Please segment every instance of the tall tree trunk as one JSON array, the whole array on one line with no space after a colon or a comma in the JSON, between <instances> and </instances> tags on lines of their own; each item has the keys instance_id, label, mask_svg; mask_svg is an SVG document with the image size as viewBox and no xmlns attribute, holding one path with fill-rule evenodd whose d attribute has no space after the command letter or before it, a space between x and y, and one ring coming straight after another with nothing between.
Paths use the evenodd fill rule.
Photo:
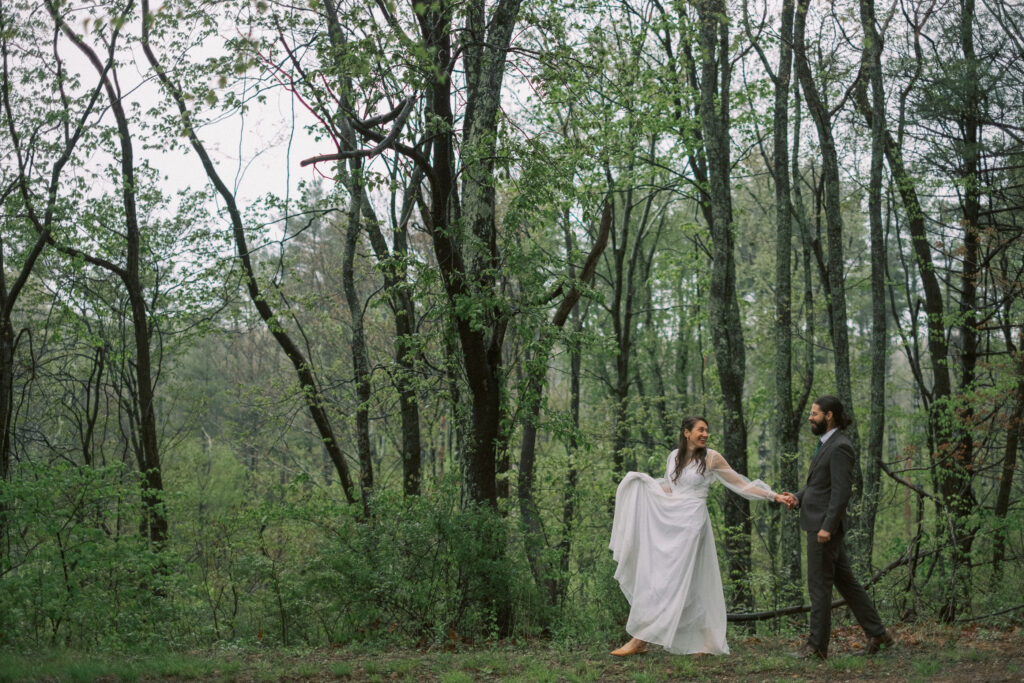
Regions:
<instances>
[{"instance_id":1,"label":"tall tree trunk","mask_svg":"<svg viewBox=\"0 0 1024 683\"><path fill-rule=\"evenodd\" d=\"M814 357L815 345L816 319L812 281L813 256L814 248L807 236L811 234L801 186L799 154L802 110L798 84L794 84L794 131L791 160L792 170L792 181L793 217L800 226L804 239L801 240L802 306L804 316L803 329L803 381L799 398L794 401L792 415L793 424L791 428L798 438L800 426L804 424L804 416L814 381L815 361ZM800 529L798 516L794 516L791 526L784 527L782 541L787 560L786 564L788 577L797 581L798 585L802 585L802 539L804 535ZM801 472L799 453L782 461L782 474L784 481L789 482L798 490L801 486Z\"/></svg>"},{"instance_id":2,"label":"tall tree trunk","mask_svg":"<svg viewBox=\"0 0 1024 683\"><path fill-rule=\"evenodd\" d=\"M507 434L501 355L507 319L497 303L489 304L482 316L465 310L466 297L495 294L498 259L495 217L494 164L496 145L496 123L507 53L521 0L500 0L487 18L482 0L475 0L466 7L465 45L466 105L462 128L463 170L459 205L452 201L456 189L452 135L456 128L450 100L451 8L446 2L418 14L423 41L441 78L428 78L427 109L446 133L433 137L426 155L430 160L430 204L427 222L455 322L470 401L470 410L464 484L469 499L496 507L497 501L497 454L505 445ZM458 239L468 227L465 240Z\"/></svg>"},{"instance_id":3,"label":"tall tree trunk","mask_svg":"<svg viewBox=\"0 0 1024 683\"><path fill-rule=\"evenodd\" d=\"M573 310L573 333L568 349L570 356L570 409L571 431L566 444L567 464L563 494L563 505L562 516L563 536L559 545L560 569L559 602L563 605L567 597L569 585L569 570L573 536L576 526L575 522L577 503L578 470L577 459L579 448L579 442L581 383L581 338L583 326L583 319L578 304Z\"/></svg>"},{"instance_id":4,"label":"tall tree trunk","mask_svg":"<svg viewBox=\"0 0 1024 683\"><path fill-rule=\"evenodd\" d=\"M365 338L363 319L363 305L356 291L354 273L354 260L361 230L363 193L361 173L355 162L348 178L350 203L348 221L346 228L342 270L343 289L350 315L352 334L351 353L356 393L356 445L360 468L360 487L365 515L370 515L370 504L374 483L373 469L374 453L370 437L369 408L371 397L371 374Z\"/></svg>"},{"instance_id":5,"label":"tall tree trunk","mask_svg":"<svg viewBox=\"0 0 1024 683\"><path fill-rule=\"evenodd\" d=\"M131 304L136 352L135 368L138 397L140 440L139 465L145 483L142 496L145 534L158 547L162 547L167 538L168 522L163 502L162 468L159 455L157 426L155 408L155 394L150 347L150 337L145 302L138 270L138 233L136 224L133 237L133 229L128 229L129 241L129 255L125 283ZM134 214L129 220L134 220Z\"/></svg>"},{"instance_id":6,"label":"tall tree trunk","mask_svg":"<svg viewBox=\"0 0 1024 683\"><path fill-rule=\"evenodd\" d=\"M616 341L614 403L613 477L617 480L621 479L629 465L626 460L626 450L629 440L629 431L627 418L630 383L630 361L632 357L632 337L634 329L633 306L635 287L633 268L640 238L639 234L631 241L633 198L632 189L627 189L621 202L623 208L619 224L622 230L612 233L613 277L612 316L613 332ZM609 191L613 191L614 185L609 173Z\"/></svg>"},{"instance_id":7,"label":"tall tree trunk","mask_svg":"<svg viewBox=\"0 0 1024 683\"><path fill-rule=\"evenodd\" d=\"M802 423L814 380L814 347L815 323L814 294L812 283L812 246L803 240L801 253L802 269L802 306L804 314L803 335L805 339L802 363L804 374L799 397L794 400L792 411L792 430L798 440L799 427ZM804 534L799 527L798 515L789 515L790 521L784 522L780 541L787 581L796 581L796 586L788 589L787 597L802 598L802 540ZM798 448L791 456L783 454L781 462L780 477L785 490L792 491L801 489L801 471ZM793 186L794 208L798 215L804 215L797 173L799 162L795 153L793 159ZM795 134L793 149L799 149L799 136ZM799 131L799 120L794 129Z\"/></svg>"},{"instance_id":8,"label":"tall tree trunk","mask_svg":"<svg viewBox=\"0 0 1024 683\"><path fill-rule=\"evenodd\" d=\"M782 7L780 28L779 65L774 77L775 95L774 103L773 166L776 200L775 328L774 334L775 344L773 421L775 429L775 452L780 460L780 486L787 491L799 490L799 453L798 442L801 406L794 406L792 376L793 360L793 297L792 276L793 224L789 161L789 96L791 83L794 0L785 0ZM781 517L780 544L784 576L781 582L783 603L794 603L801 598L801 553L799 520L796 515L786 514Z\"/></svg>"},{"instance_id":9,"label":"tall tree trunk","mask_svg":"<svg viewBox=\"0 0 1024 683\"><path fill-rule=\"evenodd\" d=\"M487 293L496 287L495 274L500 266L498 253L495 208L494 166L497 146L497 118L508 50L522 0L500 0L487 17L484 0L475 0L466 7L465 55L464 59L467 87L462 146L464 162L461 187L461 223L470 228L471 236L466 242L473 288ZM490 313L492 324L488 339L472 331L475 322L460 314L458 323L473 406L473 443L467 480L474 500L496 502L496 456L506 446L508 426L503 424L506 410L501 375L501 355L507 318L496 306Z\"/></svg>"},{"instance_id":10,"label":"tall tree trunk","mask_svg":"<svg viewBox=\"0 0 1024 683\"><path fill-rule=\"evenodd\" d=\"M960 4L960 44L966 69L964 76L963 111L959 112L960 126L964 136L962 148L962 224L964 232L960 311L961 360L960 393L965 397L955 423L961 427L957 442L943 458L942 466L945 471L941 479L941 489L944 501L953 513L955 582L940 614L945 620L954 621L960 613L970 610L971 594L971 552L975 531L970 518L977 504L973 488L974 434L974 413L972 400L978 355L978 331L979 225L981 181L980 176L981 96L978 75L978 60L974 46L973 25L975 17L975 0L964 0Z\"/></svg>"},{"instance_id":11,"label":"tall tree trunk","mask_svg":"<svg viewBox=\"0 0 1024 683\"><path fill-rule=\"evenodd\" d=\"M422 444L418 398L414 381L417 346L415 339L416 329L416 312L409 286L406 261L408 257L408 222L413 203L411 198L419 195L423 172L418 167L406 189L406 203L394 229L394 254L389 253L387 243L380 229L380 223L363 188L362 205L369 239L384 276L385 290L393 315L395 327L394 354L397 367L395 382L399 398L402 441L403 491L406 496L419 495L422 476Z\"/></svg>"},{"instance_id":12,"label":"tall tree trunk","mask_svg":"<svg viewBox=\"0 0 1024 683\"><path fill-rule=\"evenodd\" d=\"M799 0L794 25L794 49L796 70L809 112L815 124L820 148L824 188L824 208L827 228L828 250L827 263L828 295L836 381L836 393L851 417L855 417L853 400L848 331L848 321L844 282L845 276L845 265L843 253L843 231L838 158L829 111L818 90L807 55L805 33L809 0ZM860 464L860 446L856 419L846 431L853 445L855 457L854 480L849 510L856 510L861 495L862 479ZM862 538L850 538L854 557L865 557Z\"/></svg>"},{"instance_id":13,"label":"tall tree trunk","mask_svg":"<svg viewBox=\"0 0 1024 683\"><path fill-rule=\"evenodd\" d=\"M871 256L871 284L872 306L870 414L868 430L867 456L865 464L862 513L859 521L864 542L865 564L870 565L880 485L881 462L884 450L885 411L885 388L887 361L887 327L885 277L887 253L882 218L882 195L884 148L884 94L881 69L882 39L876 28L874 0L860 0L861 21L865 37L862 60L870 82L872 111L876 112L871 129L871 160L869 190L869 209Z\"/></svg>"},{"instance_id":14,"label":"tall tree trunk","mask_svg":"<svg viewBox=\"0 0 1024 683\"><path fill-rule=\"evenodd\" d=\"M747 435L743 412L743 396L745 373L745 352L737 297L730 181L730 117L729 98L731 69L729 55L729 28L724 0L701 0L697 3L700 31L701 67L700 109L709 183L709 198L712 220L709 227L713 244L713 259L709 298L709 321L723 399L723 451L734 470L747 474ZM734 585L733 604L741 609L751 607L751 593L747 581L750 569L750 524L748 500L729 495L725 508L725 523L731 531L726 538L729 578Z\"/></svg>"}]
</instances>

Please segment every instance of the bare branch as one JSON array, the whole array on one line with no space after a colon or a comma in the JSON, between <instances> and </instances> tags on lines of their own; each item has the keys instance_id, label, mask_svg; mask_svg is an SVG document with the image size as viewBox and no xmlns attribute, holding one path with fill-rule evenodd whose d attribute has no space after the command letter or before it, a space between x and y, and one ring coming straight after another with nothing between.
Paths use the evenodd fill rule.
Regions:
<instances>
[{"instance_id":1,"label":"bare branch","mask_svg":"<svg viewBox=\"0 0 1024 683\"><path fill-rule=\"evenodd\" d=\"M411 111L415 98L407 97L401 109L397 108L388 114L368 121L388 120L398 111L397 119L393 128L374 148L359 150L347 150L318 156L306 159L300 162L300 166L304 167L326 161L333 161L356 158L367 158L375 156L387 149L393 147ZM362 132L368 127L367 122L353 122L353 127Z\"/></svg>"}]
</instances>

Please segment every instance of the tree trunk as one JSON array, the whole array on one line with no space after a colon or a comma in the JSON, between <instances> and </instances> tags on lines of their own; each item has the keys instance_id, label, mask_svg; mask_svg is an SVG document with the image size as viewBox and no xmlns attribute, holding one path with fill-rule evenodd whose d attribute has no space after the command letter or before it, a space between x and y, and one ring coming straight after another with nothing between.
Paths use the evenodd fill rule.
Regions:
<instances>
[{"instance_id":1,"label":"tree trunk","mask_svg":"<svg viewBox=\"0 0 1024 683\"><path fill-rule=\"evenodd\" d=\"M614 401L613 423L614 427L613 458L613 475L616 481L621 479L627 470L626 449L629 439L627 419L630 382L630 362L632 350L634 279L632 266L635 262L636 245L640 242L639 236L631 240L633 198L631 189L626 192L621 204L623 209L620 221L621 231L612 234L613 269L612 325L616 343ZM613 191L613 183L609 179L609 191ZM634 246L634 251L630 255L629 247Z\"/></svg>"},{"instance_id":2,"label":"tree trunk","mask_svg":"<svg viewBox=\"0 0 1024 683\"><path fill-rule=\"evenodd\" d=\"M578 437L580 421L581 373L581 344L580 339L583 327L583 319L578 306L573 311L573 336L569 344L570 364L570 408L571 430L566 446L567 456L567 466L563 496L563 507L562 516L563 536L559 545L560 569L559 602L563 605L567 597L569 582L569 570L576 511L578 475L577 456L579 446Z\"/></svg>"},{"instance_id":3,"label":"tree trunk","mask_svg":"<svg viewBox=\"0 0 1024 683\"><path fill-rule=\"evenodd\" d=\"M852 443L855 455L854 478L848 515L857 509L862 489L862 478L860 464L860 445L853 400L848 332L848 321L844 282L845 276L845 265L843 253L843 232L838 159L829 111L819 92L807 57L805 33L809 0L799 0L794 25L794 49L796 70L810 115L815 123L820 149L824 187L824 208L826 220L828 245L827 268L829 304L836 382L836 393L854 422L845 430ZM853 557L865 557L862 538L850 538Z\"/></svg>"},{"instance_id":4,"label":"tree trunk","mask_svg":"<svg viewBox=\"0 0 1024 683\"><path fill-rule=\"evenodd\" d=\"M483 313L466 312L464 303L468 297L495 294L498 265L493 178L496 143L496 122L507 53L521 0L501 0L487 18L483 1L475 0L466 9L465 69L467 86L462 145L464 162L459 205L452 201L456 188L452 134L456 128L450 100L451 7L434 5L418 16L423 40L438 74L445 77L428 79L427 110L446 133L432 137L426 156L430 160L430 204L426 220L455 322L470 401L469 442L463 459L465 492L472 501L497 506L497 454L506 442L504 391L501 368L501 354L507 320L496 302L486 305Z\"/></svg>"},{"instance_id":5,"label":"tree trunk","mask_svg":"<svg viewBox=\"0 0 1024 683\"><path fill-rule=\"evenodd\" d=\"M792 428L798 439L800 426L804 424L804 416L813 386L815 373L814 342L816 331L813 286L812 288L813 246L807 238L801 240L802 274L802 297L804 318L803 333L804 340L803 359L804 377L799 399L794 403ZM801 99L796 86L794 102L794 134L792 160L792 194L794 206L794 217L801 226L801 234L810 235L810 228L806 225L808 218L800 185L799 160L801 117ZM787 568L789 577L796 579L802 585L802 539L805 534L799 529L799 517L795 515L792 525L784 528L783 547L788 557ZM794 457L783 461L783 475L786 481L791 481L796 490L802 487L799 452Z\"/></svg>"},{"instance_id":6,"label":"tree trunk","mask_svg":"<svg viewBox=\"0 0 1024 683\"><path fill-rule=\"evenodd\" d=\"M395 330L394 353L397 368L395 382L399 397L402 441L403 493L407 496L419 495L422 476L422 443L418 399L414 381L416 346L414 338L416 331L416 311L407 279L408 235L408 220L413 202L408 201L394 230L394 255L390 254L375 213L364 188L362 201L363 213L367 217L366 228L377 259L384 274L385 290L394 318ZM423 173L417 168L406 190L407 197L418 195Z\"/></svg>"},{"instance_id":7,"label":"tree trunk","mask_svg":"<svg viewBox=\"0 0 1024 683\"><path fill-rule=\"evenodd\" d=\"M508 50L522 0L500 0L488 17L484 0L475 0L467 6L464 61L467 86L465 116L463 122L463 167L461 189L461 224L470 228L471 236L463 245L468 251L471 287L482 292L493 292L496 286L495 274L500 268L495 219L494 163L497 146L497 118ZM474 500L496 503L496 457L508 438L501 375L501 355L507 317L496 307L488 313L491 321L489 339L471 329L475 322L460 314L458 323L473 406L473 441L467 480Z\"/></svg>"},{"instance_id":8,"label":"tree trunk","mask_svg":"<svg viewBox=\"0 0 1024 683\"><path fill-rule=\"evenodd\" d=\"M880 115L875 116L871 128L871 160L869 190L869 209L871 256L871 283L872 305L870 415L864 478L862 514L859 521L864 542L865 564L870 566L879 493L882 456L884 452L885 406L885 388L887 363L886 268L886 247L882 219L882 195L884 148L884 94L881 69L882 39L875 26L874 0L860 0L861 21L865 37L862 59L867 71L871 90L871 108Z\"/></svg>"},{"instance_id":9,"label":"tree trunk","mask_svg":"<svg viewBox=\"0 0 1024 683\"><path fill-rule=\"evenodd\" d=\"M363 191L360 170L355 166L348 178L350 203L342 270L343 287L350 316L352 331L351 352L356 393L356 445L360 468L360 486L364 511L368 515L374 484L373 468L374 454L370 437L369 408L371 397L371 376L363 322L363 307L356 290L354 276L354 260L361 230Z\"/></svg>"},{"instance_id":10,"label":"tree trunk","mask_svg":"<svg viewBox=\"0 0 1024 683\"><path fill-rule=\"evenodd\" d=\"M2 308L0 319L0 482L6 482L9 476L11 444L11 434L13 426L14 402L13 382L14 370L14 349L15 339L13 327L8 312L8 296L3 282L2 259L0 259L0 292ZM3 527L0 527L0 539L2 539Z\"/></svg>"},{"instance_id":11,"label":"tree trunk","mask_svg":"<svg viewBox=\"0 0 1024 683\"><path fill-rule=\"evenodd\" d=\"M798 430L803 406L794 406L792 378L793 367L792 272L793 227L792 204L790 194L789 131L789 96L792 68L793 0L785 0L782 7L780 30L779 64L775 77L773 152L773 172L776 200L775 332L774 399L775 452L780 460L780 485L785 492L799 490L799 467ZM779 597L785 603L795 603L802 595L801 553L799 520L796 515L782 514L780 544L784 576L780 583L782 593Z\"/></svg>"},{"instance_id":12,"label":"tree trunk","mask_svg":"<svg viewBox=\"0 0 1024 683\"><path fill-rule=\"evenodd\" d=\"M979 266L980 160L981 106L980 83L976 75L978 66L973 37L975 0L964 0L960 5L960 43L967 72L964 79L963 111L958 113L963 134L961 175L962 195L962 224L964 232L960 311L962 341L960 391L965 398L955 420L960 432L957 442L942 458L940 465L944 471L941 481L943 500L953 513L955 582L940 613L944 620L953 621L964 611L969 611L971 599L971 552L975 530L970 518L977 504L973 488L974 450L974 411L970 394L974 388L978 351L977 315Z\"/></svg>"},{"instance_id":13,"label":"tree trunk","mask_svg":"<svg viewBox=\"0 0 1024 683\"><path fill-rule=\"evenodd\" d=\"M736 281L730 181L730 121L729 98L731 69L729 55L729 31L724 0L701 0L697 5L700 25L701 69L700 108L709 182L709 198L712 220L709 227L713 244L713 258L709 299L709 321L723 399L723 448L725 456L734 470L743 474L747 473L747 436L743 413L745 366L745 351L735 285ZM725 522L730 531L726 538L729 578L734 585L733 604L741 608L751 608L751 595L747 581L750 571L750 534L749 501L736 496L728 496L725 508Z\"/></svg>"}]
</instances>

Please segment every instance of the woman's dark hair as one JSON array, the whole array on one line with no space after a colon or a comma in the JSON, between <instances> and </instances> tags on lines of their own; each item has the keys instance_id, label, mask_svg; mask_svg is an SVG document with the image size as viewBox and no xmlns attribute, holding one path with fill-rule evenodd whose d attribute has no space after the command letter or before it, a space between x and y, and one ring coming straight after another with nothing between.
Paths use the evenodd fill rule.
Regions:
<instances>
[{"instance_id":1,"label":"woman's dark hair","mask_svg":"<svg viewBox=\"0 0 1024 683\"><path fill-rule=\"evenodd\" d=\"M852 422L852 418L845 412L843 405L839 399L832 395L825 395L816 399L813 403L817 404L822 413L826 415L830 412L833 412L833 420L834 426L842 430L846 429Z\"/></svg>"},{"instance_id":2,"label":"woman's dark hair","mask_svg":"<svg viewBox=\"0 0 1024 683\"><path fill-rule=\"evenodd\" d=\"M687 453L688 444L686 436L686 431L692 431L700 421L706 425L710 423L702 416L695 415L684 418L681 428L677 448L677 455L676 466L671 476L671 480L675 482L681 474L684 468L688 464ZM706 447L697 449L692 456L698 462L698 473L702 475L706 472L706 467L707 449Z\"/></svg>"}]
</instances>

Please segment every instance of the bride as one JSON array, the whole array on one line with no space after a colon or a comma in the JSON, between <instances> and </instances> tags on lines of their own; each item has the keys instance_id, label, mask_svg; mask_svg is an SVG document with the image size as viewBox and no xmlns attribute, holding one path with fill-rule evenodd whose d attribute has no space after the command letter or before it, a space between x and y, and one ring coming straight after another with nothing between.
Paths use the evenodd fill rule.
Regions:
<instances>
[{"instance_id":1,"label":"bride","mask_svg":"<svg viewBox=\"0 0 1024 683\"><path fill-rule=\"evenodd\" d=\"M615 575L631 607L625 630L634 637L611 655L626 656L647 652L647 643L655 643L676 654L707 653L727 655L725 602L712 530L706 504L709 487L715 479L746 499L786 500L759 480L753 482L733 470L719 452L707 449L708 423L703 417L695 416L684 419L677 449L669 454L665 479L657 480L641 472L628 472L617 489L610 548L618 565Z\"/></svg>"}]
</instances>

